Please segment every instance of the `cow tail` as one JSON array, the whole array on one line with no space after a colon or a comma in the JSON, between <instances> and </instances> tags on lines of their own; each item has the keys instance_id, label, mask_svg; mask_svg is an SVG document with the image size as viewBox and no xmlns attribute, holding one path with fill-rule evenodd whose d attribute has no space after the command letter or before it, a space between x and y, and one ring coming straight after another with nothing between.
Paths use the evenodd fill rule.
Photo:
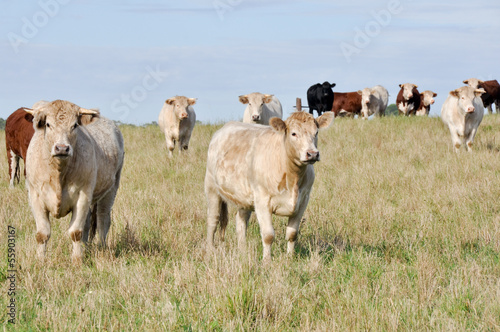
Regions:
<instances>
[{"instance_id":1,"label":"cow tail","mask_svg":"<svg viewBox=\"0 0 500 332\"><path fill-rule=\"evenodd\" d=\"M220 227L220 235L221 241L224 241L225 234L225 230L228 223L228 207L226 202L221 200L220 207L219 221Z\"/></svg>"},{"instance_id":2,"label":"cow tail","mask_svg":"<svg viewBox=\"0 0 500 332\"><path fill-rule=\"evenodd\" d=\"M89 242L92 242L96 234L97 228L97 204L94 204L90 210L89 212L90 224L89 238Z\"/></svg>"}]
</instances>

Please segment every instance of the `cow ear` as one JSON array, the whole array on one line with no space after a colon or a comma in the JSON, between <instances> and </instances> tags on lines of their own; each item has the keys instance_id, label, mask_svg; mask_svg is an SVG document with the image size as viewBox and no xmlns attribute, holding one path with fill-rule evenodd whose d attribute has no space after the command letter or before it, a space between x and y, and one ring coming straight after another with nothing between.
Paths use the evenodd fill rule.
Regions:
<instances>
[{"instance_id":1,"label":"cow ear","mask_svg":"<svg viewBox=\"0 0 500 332\"><path fill-rule=\"evenodd\" d=\"M268 103L272 101L272 99L273 95L265 94L263 100L264 103Z\"/></svg>"},{"instance_id":2,"label":"cow ear","mask_svg":"<svg viewBox=\"0 0 500 332\"><path fill-rule=\"evenodd\" d=\"M174 98L170 98L166 100L165 103L169 105L172 105L175 101L175 99Z\"/></svg>"},{"instance_id":3,"label":"cow ear","mask_svg":"<svg viewBox=\"0 0 500 332\"><path fill-rule=\"evenodd\" d=\"M335 83L331 83L330 87L332 88L336 86L336 84Z\"/></svg>"},{"instance_id":4,"label":"cow ear","mask_svg":"<svg viewBox=\"0 0 500 332\"><path fill-rule=\"evenodd\" d=\"M358 90L357 92L360 96L361 95L363 94L362 90Z\"/></svg>"},{"instance_id":5,"label":"cow ear","mask_svg":"<svg viewBox=\"0 0 500 332\"><path fill-rule=\"evenodd\" d=\"M404 84L399 84L399 87L402 88L402 85Z\"/></svg>"},{"instance_id":6,"label":"cow ear","mask_svg":"<svg viewBox=\"0 0 500 332\"><path fill-rule=\"evenodd\" d=\"M24 109L26 112L25 117L24 115L25 120L29 122L33 122L33 117L34 119L33 112L31 109L24 108Z\"/></svg>"},{"instance_id":7,"label":"cow ear","mask_svg":"<svg viewBox=\"0 0 500 332\"><path fill-rule=\"evenodd\" d=\"M197 99L195 98L188 98L188 105L194 105L196 103Z\"/></svg>"},{"instance_id":8,"label":"cow ear","mask_svg":"<svg viewBox=\"0 0 500 332\"><path fill-rule=\"evenodd\" d=\"M470 80L464 80L463 82L464 84L468 84L468 81Z\"/></svg>"},{"instance_id":9,"label":"cow ear","mask_svg":"<svg viewBox=\"0 0 500 332\"><path fill-rule=\"evenodd\" d=\"M487 92L485 90L481 88L482 89L475 89L474 92L476 97L479 97L483 94Z\"/></svg>"},{"instance_id":10,"label":"cow ear","mask_svg":"<svg viewBox=\"0 0 500 332\"><path fill-rule=\"evenodd\" d=\"M433 93L433 97L436 97L437 95L437 93Z\"/></svg>"},{"instance_id":11,"label":"cow ear","mask_svg":"<svg viewBox=\"0 0 500 332\"><path fill-rule=\"evenodd\" d=\"M478 80L479 85L480 84L483 84L485 82L482 80Z\"/></svg>"},{"instance_id":12,"label":"cow ear","mask_svg":"<svg viewBox=\"0 0 500 332\"><path fill-rule=\"evenodd\" d=\"M319 129L325 129L329 127L333 122L334 118L334 113L332 112L325 112L325 113L316 119L317 124Z\"/></svg>"},{"instance_id":13,"label":"cow ear","mask_svg":"<svg viewBox=\"0 0 500 332\"><path fill-rule=\"evenodd\" d=\"M454 91L450 91L449 95L450 93L450 95L458 98L459 96L459 91L457 90L452 90Z\"/></svg>"},{"instance_id":14,"label":"cow ear","mask_svg":"<svg viewBox=\"0 0 500 332\"><path fill-rule=\"evenodd\" d=\"M241 95L239 96L239 100L242 104L246 104L250 101L248 101L248 96L246 95Z\"/></svg>"},{"instance_id":15,"label":"cow ear","mask_svg":"<svg viewBox=\"0 0 500 332\"><path fill-rule=\"evenodd\" d=\"M87 125L96 121L100 117L100 113L99 110L95 109L88 109L80 108L78 119L78 123L81 125Z\"/></svg>"},{"instance_id":16,"label":"cow ear","mask_svg":"<svg viewBox=\"0 0 500 332\"><path fill-rule=\"evenodd\" d=\"M45 127L46 123L46 115L43 111L39 111L35 113L34 114L33 120L34 126L38 129L42 129Z\"/></svg>"},{"instance_id":17,"label":"cow ear","mask_svg":"<svg viewBox=\"0 0 500 332\"><path fill-rule=\"evenodd\" d=\"M279 131L283 131L283 133L286 129L286 123L281 119L277 117L272 117L270 120L269 125L275 130L279 132Z\"/></svg>"},{"instance_id":18,"label":"cow ear","mask_svg":"<svg viewBox=\"0 0 500 332\"><path fill-rule=\"evenodd\" d=\"M414 88L417 89L418 87L418 85L414 85Z\"/></svg>"}]
</instances>

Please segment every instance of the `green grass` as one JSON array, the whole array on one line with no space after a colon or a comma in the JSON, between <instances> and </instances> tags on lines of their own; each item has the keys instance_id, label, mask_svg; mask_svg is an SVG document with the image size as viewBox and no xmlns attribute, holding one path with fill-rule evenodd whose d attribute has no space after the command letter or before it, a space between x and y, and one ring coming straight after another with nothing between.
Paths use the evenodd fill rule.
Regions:
<instances>
[{"instance_id":1,"label":"green grass","mask_svg":"<svg viewBox=\"0 0 500 332\"><path fill-rule=\"evenodd\" d=\"M276 237L271 265L261 263L262 247L255 217L250 220L247 251L244 255L237 250L233 206L224 244L217 241L214 256L205 251L206 204L203 189L207 149L211 136L221 125L196 125L188 154L168 160L163 136L157 127L121 126L127 145L121 184L113 211L107 250L98 250L94 244L88 248L83 267L71 265L71 242L67 234L69 219L53 220L46 261L36 261L35 223L28 205L24 181L12 191L8 187L8 164L0 162L0 253L3 257L0 272L0 318L4 330L114 330L222 331L243 330L275 331L416 330L500 330L500 116L492 115L484 118L477 135L473 153L454 153L449 133L438 118L410 118L390 117L369 121L337 119L329 129L320 133L319 144L322 160L315 165L316 180L293 258L286 256L286 218L275 218ZM16 285L17 320L15 325L7 324L7 229L8 225L16 227L17 280ZM5 135L0 131L0 146L4 146Z\"/></svg>"}]
</instances>

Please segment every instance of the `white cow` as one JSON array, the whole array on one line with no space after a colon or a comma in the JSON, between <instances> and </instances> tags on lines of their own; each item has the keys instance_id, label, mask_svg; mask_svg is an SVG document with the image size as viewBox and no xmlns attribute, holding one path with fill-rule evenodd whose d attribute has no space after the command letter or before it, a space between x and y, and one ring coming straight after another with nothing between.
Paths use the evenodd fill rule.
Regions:
<instances>
[{"instance_id":1,"label":"white cow","mask_svg":"<svg viewBox=\"0 0 500 332\"><path fill-rule=\"evenodd\" d=\"M453 144L456 152L458 152L462 144L465 142L467 151L471 151L474 138L478 127L482 120L484 112L484 108L480 97L485 91L482 89L475 89L468 86L464 86L450 92L442 107L441 114L442 121L449 127Z\"/></svg>"},{"instance_id":2,"label":"white cow","mask_svg":"<svg viewBox=\"0 0 500 332\"><path fill-rule=\"evenodd\" d=\"M169 151L169 157L172 157L176 142L179 141L179 152L187 151L192 132L196 122L196 115L192 106L196 103L196 99L182 96L176 96L166 100L159 115L159 127L165 136L167 147Z\"/></svg>"},{"instance_id":3,"label":"white cow","mask_svg":"<svg viewBox=\"0 0 500 332\"><path fill-rule=\"evenodd\" d=\"M221 237L222 241L228 221L227 212L227 202L233 202L239 209L236 218L236 226L239 246L244 249L247 224L252 211L255 211L260 227L263 246L263 260L269 260L271 256L271 246L275 235L272 223L272 214L289 217L286 238L288 242L288 253L293 253L301 219L307 205L314 180L314 171L313 164L320 159L317 143L318 130L329 126L333 120L334 114L328 111L315 120L308 112L295 112L285 121L276 117L271 119L270 126L256 125L238 122L229 122L214 134L209 146L205 182L205 191L208 203L207 232L207 243L209 248L213 247L213 240L217 225L220 221Z\"/></svg>"},{"instance_id":4,"label":"white cow","mask_svg":"<svg viewBox=\"0 0 500 332\"><path fill-rule=\"evenodd\" d=\"M385 111L387 107L388 103L389 95L387 89L380 85L377 85L371 88L366 88L357 92L361 95L361 113L364 119L369 119L367 118L373 114L379 117L385 115Z\"/></svg>"},{"instance_id":5,"label":"white cow","mask_svg":"<svg viewBox=\"0 0 500 332\"><path fill-rule=\"evenodd\" d=\"M57 100L52 102L40 105L32 110L27 111L34 116L33 123L35 131L27 152L27 180L30 204L37 227L37 256L42 260L45 255L47 242L51 234L49 215L55 218L61 218L71 212L72 216L68 232L73 242L73 261L77 263L81 262L83 255L82 241L87 242L90 229L93 236L97 224L101 246L105 246L106 238L110 225L110 213L119 184L124 155L122 134L113 122L101 116L97 110L84 109L67 101ZM90 207L93 211L91 218Z\"/></svg>"},{"instance_id":6,"label":"white cow","mask_svg":"<svg viewBox=\"0 0 500 332\"><path fill-rule=\"evenodd\" d=\"M273 95L259 93L257 92L239 96L239 101L244 104L248 104L244 111L243 122L248 123L254 123L258 124L269 125L270 118L275 117L282 118L282 106L278 98Z\"/></svg>"},{"instance_id":7,"label":"white cow","mask_svg":"<svg viewBox=\"0 0 500 332\"><path fill-rule=\"evenodd\" d=\"M417 110L416 112L416 116L428 116L430 112L430 108L432 104L434 104L435 100L433 99L438 95L432 91L428 90L425 91L421 93L420 92L420 97L421 101L420 106Z\"/></svg>"}]
</instances>

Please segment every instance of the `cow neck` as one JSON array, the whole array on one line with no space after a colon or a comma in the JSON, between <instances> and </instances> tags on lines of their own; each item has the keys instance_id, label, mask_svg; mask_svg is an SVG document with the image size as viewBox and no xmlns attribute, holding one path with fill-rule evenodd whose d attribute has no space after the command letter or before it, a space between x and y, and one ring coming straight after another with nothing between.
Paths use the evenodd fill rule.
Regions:
<instances>
[{"instance_id":1,"label":"cow neck","mask_svg":"<svg viewBox=\"0 0 500 332\"><path fill-rule=\"evenodd\" d=\"M306 164L301 163L299 160L295 161L295 159L289 158L287 156L286 161L287 159L286 166L286 171L287 183L299 183L300 181L304 176L308 165Z\"/></svg>"},{"instance_id":2,"label":"cow neck","mask_svg":"<svg viewBox=\"0 0 500 332\"><path fill-rule=\"evenodd\" d=\"M74 157L74 153L73 156L71 156L65 159L61 159L51 156L50 157L50 163L51 169L52 169L56 172L59 179L61 183L63 183L66 175L68 172L70 168L70 164L72 163Z\"/></svg>"}]
</instances>

